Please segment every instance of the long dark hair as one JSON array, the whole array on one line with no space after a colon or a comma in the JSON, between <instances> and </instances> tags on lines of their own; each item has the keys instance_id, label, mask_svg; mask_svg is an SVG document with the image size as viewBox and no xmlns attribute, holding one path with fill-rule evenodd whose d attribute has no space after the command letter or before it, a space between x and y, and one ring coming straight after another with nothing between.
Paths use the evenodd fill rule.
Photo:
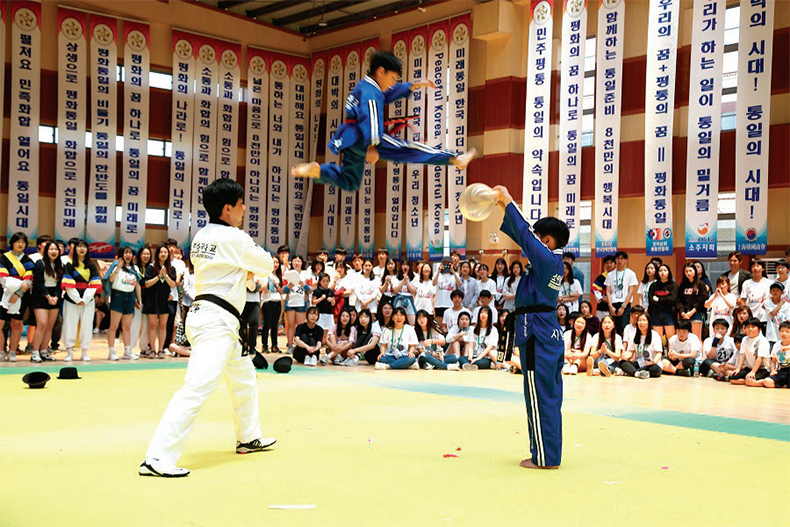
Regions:
<instances>
[{"instance_id":1,"label":"long dark hair","mask_svg":"<svg viewBox=\"0 0 790 527\"><path fill-rule=\"evenodd\" d=\"M503 332L507 330L507 329L502 322L503 315L505 315L505 320L510 313L509 309L502 309L498 311L498 320L494 325L498 330L501 336Z\"/></svg>"},{"instance_id":2,"label":"long dark hair","mask_svg":"<svg viewBox=\"0 0 790 527\"><path fill-rule=\"evenodd\" d=\"M354 325L351 321L351 314L349 309L343 309L338 316L338 320L336 326L335 335L338 336L344 335L346 336L350 336L351 329ZM343 313L347 313L349 317L349 322L345 324L341 323L341 317Z\"/></svg>"},{"instance_id":3,"label":"long dark hair","mask_svg":"<svg viewBox=\"0 0 790 527\"><path fill-rule=\"evenodd\" d=\"M311 262L310 267L312 273L317 276L324 272L325 272L325 265L323 261L319 259L316 259ZM319 264L321 266L321 270L320 272L316 272L316 268Z\"/></svg>"},{"instance_id":4,"label":"long dark hair","mask_svg":"<svg viewBox=\"0 0 790 527\"><path fill-rule=\"evenodd\" d=\"M393 309L393 313L392 316L386 326L386 327L390 329L394 329L394 318L395 314L400 313L405 317L407 316L405 309L402 307L398 307ZM408 323L404 321L404 326L408 325Z\"/></svg>"},{"instance_id":5,"label":"long dark hair","mask_svg":"<svg viewBox=\"0 0 790 527\"><path fill-rule=\"evenodd\" d=\"M654 276L654 280L659 280L658 271L659 265L658 267L654 261L649 261L645 266L644 271L643 278L641 282L643 284L648 284L650 279L647 273L647 266L652 265L655 271Z\"/></svg>"},{"instance_id":6,"label":"long dark hair","mask_svg":"<svg viewBox=\"0 0 790 527\"><path fill-rule=\"evenodd\" d=\"M410 283L414 278L414 274L412 268L412 261L406 259L399 262L397 266L397 280L401 281L407 276ZM408 264L409 266L408 274L405 276L402 270L404 264Z\"/></svg>"},{"instance_id":7,"label":"long dark hair","mask_svg":"<svg viewBox=\"0 0 790 527\"><path fill-rule=\"evenodd\" d=\"M604 320L608 318L612 321L613 325L609 339L609 343L612 351L615 350L615 346L617 333L617 328L614 319L611 315L605 315L601 320L601 322L598 334L598 343L599 347L606 340L605 333L603 328L603 324Z\"/></svg>"},{"instance_id":8,"label":"long dark hair","mask_svg":"<svg viewBox=\"0 0 790 527\"><path fill-rule=\"evenodd\" d=\"M497 269L497 265L501 263L504 265L504 270L501 276L507 279L509 275L508 271L508 267L507 263L505 259L500 257L495 261L494 268L493 272L490 274L489 278L495 281L499 276Z\"/></svg>"},{"instance_id":9,"label":"long dark hair","mask_svg":"<svg viewBox=\"0 0 790 527\"><path fill-rule=\"evenodd\" d=\"M77 253L76 249L81 245L85 246L87 250L84 257L82 261L83 267L88 268L92 262L90 257L90 253L89 246L84 239L81 239L75 243L74 248L73 254L71 256L71 261L73 266L75 266L77 258Z\"/></svg>"},{"instance_id":10,"label":"long dark hair","mask_svg":"<svg viewBox=\"0 0 790 527\"><path fill-rule=\"evenodd\" d=\"M138 251L136 257L136 261L138 266L143 273L146 271L147 265L153 263L153 250L151 244L147 243L141 247ZM145 249L148 249L151 258L148 262L144 264L141 257L142 254Z\"/></svg>"},{"instance_id":11,"label":"long dark hair","mask_svg":"<svg viewBox=\"0 0 790 527\"><path fill-rule=\"evenodd\" d=\"M392 309L392 313L394 313L394 306L390 300L386 300L380 303L379 302L376 318L379 322L382 328L387 327L392 319L392 315L386 322L386 325L384 322L383 308L388 305Z\"/></svg>"},{"instance_id":12,"label":"long dark hair","mask_svg":"<svg viewBox=\"0 0 790 527\"><path fill-rule=\"evenodd\" d=\"M669 266L665 264L661 264L660 266L659 264L656 274L656 278L660 283L661 281L660 276L658 273L662 267L667 269L668 273L667 282L665 283L672 283L674 280L672 271L670 267Z\"/></svg>"},{"instance_id":13,"label":"long dark hair","mask_svg":"<svg viewBox=\"0 0 790 527\"><path fill-rule=\"evenodd\" d=\"M361 335L369 333L372 331L373 319L371 311L367 308L366 308L359 311L357 315L357 320L355 325L357 330L357 336L358 340ZM368 328L364 328L360 322L362 315L367 315L369 321L367 327Z\"/></svg>"},{"instance_id":14,"label":"long dark hair","mask_svg":"<svg viewBox=\"0 0 790 527\"><path fill-rule=\"evenodd\" d=\"M708 280L709 282L709 278L707 274L703 263L699 260L693 260L692 262L695 266L696 268L696 264L699 264L702 270L702 272L698 278L702 281Z\"/></svg>"},{"instance_id":15,"label":"long dark hair","mask_svg":"<svg viewBox=\"0 0 790 527\"><path fill-rule=\"evenodd\" d=\"M563 262L564 267L568 270L568 272L567 277L563 277L562 281L568 283L573 284L575 279L573 272L573 268L571 264L567 262Z\"/></svg>"},{"instance_id":16,"label":"long dark hair","mask_svg":"<svg viewBox=\"0 0 790 527\"><path fill-rule=\"evenodd\" d=\"M741 312L745 310L749 315L746 320L752 319L753 315L751 309L747 306L737 306L733 311L732 315L733 321L733 325L730 334L731 337L735 337L738 333L743 333L742 328L742 324L739 320L738 315Z\"/></svg>"},{"instance_id":17,"label":"long dark hair","mask_svg":"<svg viewBox=\"0 0 790 527\"><path fill-rule=\"evenodd\" d=\"M128 246L123 246L118 249L116 254L121 260L122 269L129 272L133 271L126 265L124 258L125 253L128 251L132 253L131 265L135 265L135 259L136 255L132 247Z\"/></svg>"},{"instance_id":18,"label":"long dark hair","mask_svg":"<svg viewBox=\"0 0 790 527\"><path fill-rule=\"evenodd\" d=\"M640 318L645 317L648 323L646 334L644 337L644 344L647 346L651 345L653 329L651 318L647 313L643 313L638 316L636 321L637 327L635 336L634 341L635 344L642 344L642 336L641 331L638 326Z\"/></svg>"},{"instance_id":19,"label":"long dark hair","mask_svg":"<svg viewBox=\"0 0 790 527\"><path fill-rule=\"evenodd\" d=\"M509 270L509 276L506 282L510 288L517 277L514 273L514 268L518 267L520 271L518 277L523 276L524 269L523 268L523 264L518 260L514 260L511 264Z\"/></svg>"},{"instance_id":20,"label":"long dark hair","mask_svg":"<svg viewBox=\"0 0 790 527\"><path fill-rule=\"evenodd\" d=\"M580 341L581 349L584 350L586 344L586 340L588 335L587 321L579 312L579 316L575 317L573 323L570 328L571 334L571 344L573 344L573 340L577 337L576 336L575 322L580 319L584 321L586 327L582 330L582 334L580 336Z\"/></svg>"},{"instance_id":21,"label":"long dark hair","mask_svg":"<svg viewBox=\"0 0 790 527\"><path fill-rule=\"evenodd\" d=\"M45 274L55 278L56 280L61 278L63 275L63 267L60 256L60 250L58 245L53 241L49 241L44 245L43 260ZM53 265L50 261L48 252L51 245L55 245L58 249L58 256L55 260Z\"/></svg>"},{"instance_id":22,"label":"long dark hair","mask_svg":"<svg viewBox=\"0 0 790 527\"><path fill-rule=\"evenodd\" d=\"M273 271L273 273L277 277L279 282L281 283L282 281L282 263L279 258L279 256L272 256L272 261L276 260L278 264L276 270Z\"/></svg>"},{"instance_id":23,"label":"long dark hair","mask_svg":"<svg viewBox=\"0 0 790 527\"><path fill-rule=\"evenodd\" d=\"M389 267L390 262L396 264L396 270L395 268L396 274L396 276L398 272L398 268L397 264L392 258L388 258L385 264L383 273L382 274L381 279L381 283L382 285L386 283L388 276L392 276L387 268Z\"/></svg>"},{"instance_id":24,"label":"long dark hair","mask_svg":"<svg viewBox=\"0 0 790 527\"><path fill-rule=\"evenodd\" d=\"M492 311L490 307L486 306L481 306L478 312L477 320L475 325L474 334L479 336L480 332L480 328L481 316L486 311L488 316L487 320L487 324L485 330L485 336L487 337L490 333L494 323L492 319Z\"/></svg>"},{"instance_id":25,"label":"long dark hair","mask_svg":"<svg viewBox=\"0 0 790 527\"><path fill-rule=\"evenodd\" d=\"M436 323L433 315L424 310L420 310L416 312L415 322L420 319L419 318L424 316L427 320L427 329L429 334L427 335L424 334L422 329L418 323L415 323L415 329L419 342L431 337L429 336L434 332L440 333L440 331Z\"/></svg>"},{"instance_id":26,"label":"long dark hair","mask_svg":"<svg viewBox=\"0 0 790 527\"><path fill-rule=\"evenodd\" d=\"M685 289L689 288L693 288L696 294L703 291L703 287L707 287L702 281L698 273L695 265L691 262L687 262L683 268L683 278L679 286L679 294L684 294ZM694 277L693 282L690 282L685 273L685 269L691 268L694 272Z\"/></svg>"},{"instance_id":27,"label":"long dark hair","mask_svg":"<svg viewBox=\"0 0 790 527\"><path fill-rule=\"evenodd\" d=\"M162 267L160 263L159 255L163 248L165 250L168 252L168 257L165 262L165 266L167 274L173 279L174 277L174 272L171 265L171 256L168 249L166 245L160 244L156 249L153 254L152 262L153 268L153 272L154 276L158 275Z\"/></svg>"}]
</instances>

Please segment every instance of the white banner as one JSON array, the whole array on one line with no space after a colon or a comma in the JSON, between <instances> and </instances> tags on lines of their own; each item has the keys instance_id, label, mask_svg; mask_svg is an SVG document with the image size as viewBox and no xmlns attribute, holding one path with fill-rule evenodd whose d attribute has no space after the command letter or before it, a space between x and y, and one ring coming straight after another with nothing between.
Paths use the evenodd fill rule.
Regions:
<instances>
[{"instance_id":1,"label":"white banner","mask_svg":"<svg viewBox=\"0 0 790 527\"><path fill-rule=\"evenodd\" d=\"M686 191L685 207L686 217L685 238L686 258L715 258L717 254L717 209L719 182L719 160L720 144L724 32L726 0L695 0L693 11L692 39L688 118Z\"/></svg>"},{"instance_id":2,"label":"white banner","mask_svg":"<svg viewBox=\"0 0 790 527\"><path fill-rule=\"evenodd\" d=\"M547 215L548 194L550 112L550 92L552 64L553 1L544 0L534 5L531 15L529 30L525 127L524 164L523 171L523 197L522 208L525 216L531 223Z\"/></svg>"},{"instance_id":3,"label":"white banner","mask_svg":"<svg viewBox=\"0 0 790 527\"><path fill-rule=\"evenodd\" d=\"M404 189L406 165L392 161L387 161L387 180L385 202L385 220L386 230L385 245L390 257L397 261L401 259L403 240L404 198ZM408 31L393 36L393 54L409 67L411 64L408 51ZM413 99L399 98L389 105L389 115L391 119L404 118L407 114L407 106L414 104ZM422 247L418 246L415 251L406 251L406 259L420 260L422 256ZM419 220L417 224L417 229L420 233L420 246L422 238L421 234L424 227L422 220L422 212L420 209ZM390 134L394 137L401 139L407 138L408 129ZM417 90L412 96L423 100L423 91ZM407 79L411 82L410 72L407 67ZM420 198L422 197L423 186L419 186Z\"/></svg>"},{"instance_id":4,"label":"white banner","mask_svg":"<svg viewBox=\"0 0 790 527\"><path fill-rule=\"evenodd\" d=\"M193 146L192 173L190 240L201 229L207 225L209 218L203 206L202 196L204 188L216 178L216 167L215 158L217 139L216 135L218 106L217 95L219 76L219 67L217 61L217 43L211 40L195 38L192 46L198 48L195 62L196 68L195 105L192 148Z\"/></svg>"},{"instance_id":5,"label":"white banner","mask_svg":"<svg viewBox=\"0 0 790 527\"><path fill-rule=\"evenodd\" d=\"M288 67L282 58L273 58L269 76L270 84L270 97L269 150L268 154L269 176L267 198L267 220L266 247L269 252L275 253L279 246L286 244L286 232L288 219L287 186L290 185L288 159L288 145L289 117L291 113L290 81Z\"/></svg>"},{"instance_id":6,"label":"white banner","mask_svg":"<svg viewBox=\"0 0 790 527\"><path fill-rule=\"evenodd\" d=\"M625 23L625 0L603 0L599 3L596 58L595 119L595 169L594 244L595 257L599 258L617 253L618 240L619 170L622 96L624 27Z\"/></svg>"},{"instance_id":7,"label":"white banner","mask_svg":"<svg viewBox=\"0 0 790 527\"><path fill-rule=\"evenodd\" d=\"M438 87L434 90L429 90L427 96L427 143L434 148L446 148L447 140L446 128L447 106L446 90L448 59L448 25L447 22L429 26L428 78ZM443 165L430 165L428 169L428 240L430 260L437 261L442 259L444 252L445 197L447 178L447 167Z\"/></svg>"},{"instance_id":8,"label":"white banner","mask_svg":"<svg viewBox=\"0 0 790 527\"><path fill-rule=\"evenodd\" d=\"M268 58L265 52L248 47L247 100L247 123L245 203L247 208L244 221L244 229L259 245L264 246L266 241L266 207L267 161L269 93Z\"/></svg>"},{"instance_id":9,"label":"white banner","mask_svg":"<svg viewBox=\"0 0 790 527\"><path fill-rule=\"evenodd\" d=\"M176 240L184 252L188 255L192 176L193 142L193 131L195 108L194 87L196 75L195 56L191 35L173 30L173 76L171 137L172 145L170 171L168 237Z\"/></svg>"},{"instance_id":10,"label":"white banner","mask_svg":"<svg viewBox=\"0 0 790 527\"><path fill-rule=\"evenodd\" d=\"M741 3L740 14L738 60L738 97L736 115L736 250L748 255L761 255L767 253L767 228L769 145L773 33L775 0L749 0Z\"/></svg>"},{"instance_id":11,"label":"white banner","mask_svg":"<svg viewBox=\"0 0 790 527\"><path fill-rule=\"evenodd\" d=\"M423 191L425 183L425 164L406 164L403 175L405 183L405 203L399 207L399 215L405 215L405 224L406 258L415 261L422 259L423 251L424 218L423 205ZM427 58L427 47L426 42L427 28L423 27L412 31L408 35L408 82L418 82L426 78ZM428 91L423 89L414 91L411 98L407 99L408 114L415 117L406 131L407 140L414 142L425 142L424 134L426 101ZM400 254L400 241L398 241L398 257ZM391 257L395 258L392 251L388 246ZM388 206L393 206L388 200Z\"/></svg>"},{"instance_id":12,"label":"white banner","mask_svg":"<svg viewBox=\"0 0 790 527\"><path fill-rule=\"evenodd\" d=\"M288 167L307 162L308 158L308 126L309 104L308 92L310 85L310 81L306 61L305 63L297 62L292 69L290 89L291 94L290 103L291 113L289 121L289 142L288 152L289 156ZM291 251L294 255L303 229L305 203L307 187L307 180L302 178L286 178L288 182L288 218L288 244Z\"/></svg>"},{"instance_id":13,"label":"white banner","mask_svg":"<svg viewBox=\"0 0 790 527\"><path fill-rule=\"evenodd\" d=\"M450 70L448 82L449 86L448 149L462 154L467 148L467 125L469 53L471 15L464 15L451 20ZM463 259L466 254L466 221L460 210L460 196L466 187L467 171L448 166L448 208L450 212L449 220L449 239L451 251L457 251Z\"/></svg>"},{"instance_id":14,"label":"white banner","mask_svg":"<svg viewBox=\"0 0 790 527\"><path fill-rule=\"evenodd\" d=\"M349 192L340 190L340 222L339 231L340 247L345 248L350 256L355 250L355 225L356 203L356 193ZM359 55L358 46L347 47L345 64L343 88L343 101L347 101L349 96L356 86L359 79L360 65L361 60Z\"/></svg>"},{"instance_id":15,"label":"white banner","mask_svg":"<svg viewBox=\"0 0 790 527\"><path fill-rule=\"evenodd\" d=\"M339 48L328 52L329 62L328 85L329 93L327 101L326 124L326 144L332 139L343 119L344 103L342 96L342 87L344 55L343 49ZM339 193L337 187L330 185L324 185L324 218L322 240L322 246L331 256L337 247L338 234L337 215ZM325 163L339 163L339 156L335 154L327 147L325 157Z\"/></svg>"},{"instance_id":16,"label":"white banner","mask_svg":"<svg viewBox=\"0 0 790 527\"><path fill-rule=\"evenodd\" d=\"M40 103L41 33L40 27L41 5L34 2L21 2L12 4L12 25L10 110L11 108L8 207L7 240L16 232L24 232L31 241L38 237L39 196L39 144L38 131L40 119Z\"/></svg>"},{"instance_id":17,"label":"white banner","mask_svg":"<svg viewBox=\"0 0 790 527\"><path fill-rule=\"evenodd\" d=\"M239 110L239 100L241 72L240 66L241 56L241 45L222 42L220 46L221 53L219 63L218 111L217 132L216 177L236 180L237 173Z\"/></svg>"},{"instance_id":18,"label":"white banner","mask_svg":"<svg viewBox=\"0 0 790 527\"><path fill-rule=\"evenodd\" d=\"M576 257L580 256L579 226L580 221L582 146L582 123L584 88L584 68L587 19L586 2L566 1L563 9L562 26L560 101L559 128L559 218L566 222L570 230L570 238L564 250L573 253Z\"/></svg>"},{"instance_id":19,"label":"white banner","mask_svg":"<svg viewBox=\"0 0 790 527\"><path fill-rule=\"evenodd\" d=\"M321 113L324 91L324 79L326 67L326 57L322 52L311 57L311 86L309 132L309 161L315 161L319 134ZM306 255L308 251L308 240L310 228L313 194L315 186L311 178L307 183L303 226L295 254Z\"/></svg>"},{"instance_id":20,"label":"white banner","mask_svg":"<svg viewBox=\"0 0 790 527\"><path fill-rule=\"evenodd\" d=\"M117 82L116 78L118 55L116 40L117 20L92 14L90 18L91 39L90 54L91 84L91 133L92 137L90 163L90 179L88 191L88 201L86 234L92 257L113 257L116 239L116 171L117 161L116 148L117 122Z\"/></svg>"},{"instance_id":21,"label":"white banner","mask_svg":"<svg viewBox=\"0 0 790 527\"><path fill-rule=\"evenodd\" d=\"M137 250L145 244L145 220L147 201L148 155L147 151L149 116L149 25L128 22L124 24L125 37L124 62L124 131L122 213L120 236L120 244L130 246Z\"/></svg>"},{"instance_id":22,"label":"white banner","mask_svg":"<svg viewBox=\"0 0 790 527\"><path fill-rule=\"evenodd\" d=\"M84 239L85 227L85 138L87 113L87 59L88 49L86 35L88 31L86 17L82 12L59 8L58 13L59 25L58 46L58 131L55 207L55 238L65 240L75 237Z\"/></svg>"},{"instance_id":23,"label":"white banner","mask_svg":"<svg viewBox=\"0 0 790 527\"><path fill-rule=\"evenodd\" d=\"M364 166L362 183L358 192L358 246L357 250L364 258L373 260L374 252L375 198L375 164L365 162ZM363 61L360 76L364 77L368 72L373 54L377 51L378 38L373 41L362 44Z\"/></svg>"},{"instance_id":24,"label":"white banner","mask_svg":"<svg viewBox=\"0 0 790 527\"><path fill-rule=\"evenodd\" d=\"M671 255L673 250L672 177L672 144L675 90L679 8L680 0L650 0L647 49L645 121L645 200L646 252L647 256L660 255Z\"/></svg>"}]
</instances>

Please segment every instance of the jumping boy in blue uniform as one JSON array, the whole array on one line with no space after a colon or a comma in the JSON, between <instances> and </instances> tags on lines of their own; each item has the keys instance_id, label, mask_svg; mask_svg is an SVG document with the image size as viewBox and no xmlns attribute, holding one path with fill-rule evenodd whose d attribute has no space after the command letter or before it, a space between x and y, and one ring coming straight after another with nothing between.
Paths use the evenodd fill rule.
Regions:
<instances>
[{"instance_id":1,"label":"jumping boy in blue uniform","mask_svg":"<svg viewBox=\"0 0 790 527\"><path fill-rule=\"evenodd\" d=\"M520 466L527 468L558 468L561 461L562 437L561 424L563 344L562 333L556 315L557 300L563 277L562 249L568 242L569 230L565 222L553 217L544 217L531 225L524 217L505 187L497 186L493 189L499 192L497 203L503 210L505 215L500 229L517 243L530 262L532 270L520 280L516 293L513 330L521 361L524 378L524 390L527 409L531 457L520 462Z\"/></svg>"},{"instance_id":2,"label":"jumping boy in blue uniform","mask_svg":"<svg viewBox=\"0 0 790 527\"><path fill-rule=\"evenodd\" d=\"M440 165L452 165L461 170L465 169L477 152L473 149L459 156L449 150L437 149L421 143L409 143L386 134L384 128L384 106L402 97L410 97L412 92L422 87L436 88L435 84L429 80L412 83L397 83L402 73L402 63L391 53L379 51L372 58L369 72L348 97L345 105L346 121L340 125L327 146L335 154L342 154L342 164L325 163L320 165L315 162L295 165L291 170L292 177L314 178L319 183L333 185L345 191L356 192L362 183L365 162L374 163L380 158L405 163Z\"/></svg>"}]
</instances>

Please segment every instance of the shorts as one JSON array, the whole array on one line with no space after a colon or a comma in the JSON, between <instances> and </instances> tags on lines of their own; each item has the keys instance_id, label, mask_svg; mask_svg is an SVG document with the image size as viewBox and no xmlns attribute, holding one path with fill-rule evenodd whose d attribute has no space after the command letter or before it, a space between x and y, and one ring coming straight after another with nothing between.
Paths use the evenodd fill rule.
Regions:
<instances>
[{"instance_id":1,"label":"shorts","mask_svg":"<svg viewBox=\"0 0 790 527\"><path fill-rule=\"evenodd\" d=\"M297 313L304 313L308 310L306 305L296 306L290 306L286 304L285 308L285 312L293 311Z\"/></svg>"},{"instance_id":2,"label":"shorts","mask_svg":"<svg viewBox=\"0 0 790 527\"><path fill-rule=\"evenodd\" d=\"M442 318L445 312L448 308L444 307L434 307L435 317Z\"/></svg>"},{"instance_id":3,"label":"shorts","mask_svg":"<svg viewBox=\"0 0 790 527\"><path fill-rule=\"evenodd\" d=\"M778 370L777 374L768 377L773 381L776 388L786 387L790 387L790 367L786 367Z\"/></svg>"},{"instance_id":4,"label":"shorts","mask_svg":"<svg viewBox=\"0 0 790 527\"><path fill-rule=\"evenodd\" d=\"M331 330L334 324L334 318L332 314L320 314L318 319L317 325L326 331Z\"/></svg>"},{"instance_id":5,"label":"shorts","mask_svg":"<svg viewBox=\"0 0 790 527\"><path fill-rule=\"evenodd\" d=\"M696 312L691 316L690 321L693 322L704 322L704 313L700 312Z\"/></svg>"},{"instance_id":6,"label":"shorts","mask_svg":"<svg viewBox=\"0 0 790 527\"><path fill-rule=\"evenodd\" d=\"M62 301L62 290L58 287L47 287L47 295L56 297L58 300L55 305L51 305L44 296L40 296L36 298L32 301L33 309L55 310L60 309Z\"/></svg>"},{"instance_id":7,"label":"shorts","mask_svg":"<svg viewBox=\"0 0 790 527\"><path fill-rule=\"evenodd\" d=\"M751 371L751 368L744 368L736 375L730 377L731 380L745 380L747 376ZM766 378L770 376L769 371L764 368L760 368L755 374L755 380L761 380Z\"/></svg>"},{"instance_id":8,"label":"shorts","mask_svg":"<svg viewBox=\"0 0 790 527\"><path fill-rule=\"evenodd\" d=\"M397 294L393 302L394 308L402 307L405 311L406 315L416 315L416 311L412 296Z\"/></svg>"},{"instance_id":9,"label":"shorts","mask_svg":"<svg viewBox=\"0 0 790 527\"><path fill-rule=\"evenodd\" d=\"M133 315L135 311L135 306L136 296L134 291L126 292L114 290L111 292L110 303L110 310L116 312L120 313L123 315Z\"/></svg>"},{"instance_id":10,"label":"shorts","mask_svg":"<svg viewBox=\"0 0 790 527\"><path fill-rule=\"evenodd\" d=\"M0 307L0 318L4 321L9 322L12 320L17 320L24 321L26 313L30 306L30 294L25 294L22 298L17 301L21 303L20 306L19 313L15 314L11 314L4 308ZM32 326L35 326L36 322L32 310L30 312L30 321L32 321Z\"/></svg>"},{"instance_id":11,"label":"shorts","mask_svg":"<svg viewBox=\"0 0 790 527\"><path fill-rule=\"evenodd\" d=\"M666 326L673 327L675 324L675 320L673 314L662 311L659 311L650 313L652 326L654 327L661 327Z\"/></svg>"}]
</instances>

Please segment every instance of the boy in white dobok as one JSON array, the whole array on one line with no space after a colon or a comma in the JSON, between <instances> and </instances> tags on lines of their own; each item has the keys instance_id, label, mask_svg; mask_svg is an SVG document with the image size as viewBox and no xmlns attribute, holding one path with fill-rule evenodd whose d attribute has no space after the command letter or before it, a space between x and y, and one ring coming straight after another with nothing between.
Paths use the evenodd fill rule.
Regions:
<instances>
[{"instance_id":1,"label":"boy in white dobok","mask_svg":"<svg viewBox=\"0 0 790 527\"><path fill-rule=\"evenodd\" d=\"M181 477L188 475L189 470L175 466L184 448L191 428L199 412L225 372L233 409L236 438L236 452L242 454L263 450L275 443L275 438L261 438L260 417L255 369L248 355L243 350L239 339L240 313L246 303L246 287L248 280L254 276L265 278L274 270L271 256L256 244L247 233L239 229L244 215L243 188L233 180L218 179L205 188L202 201L210 219L209 224L198 232L192 242L190 258L194 267L196 295L186 322L186 334L192 348L184 385L172 398L153 436L144 461L139 468L139 474L144 476Z\"/></svg>"}]
</instances>

